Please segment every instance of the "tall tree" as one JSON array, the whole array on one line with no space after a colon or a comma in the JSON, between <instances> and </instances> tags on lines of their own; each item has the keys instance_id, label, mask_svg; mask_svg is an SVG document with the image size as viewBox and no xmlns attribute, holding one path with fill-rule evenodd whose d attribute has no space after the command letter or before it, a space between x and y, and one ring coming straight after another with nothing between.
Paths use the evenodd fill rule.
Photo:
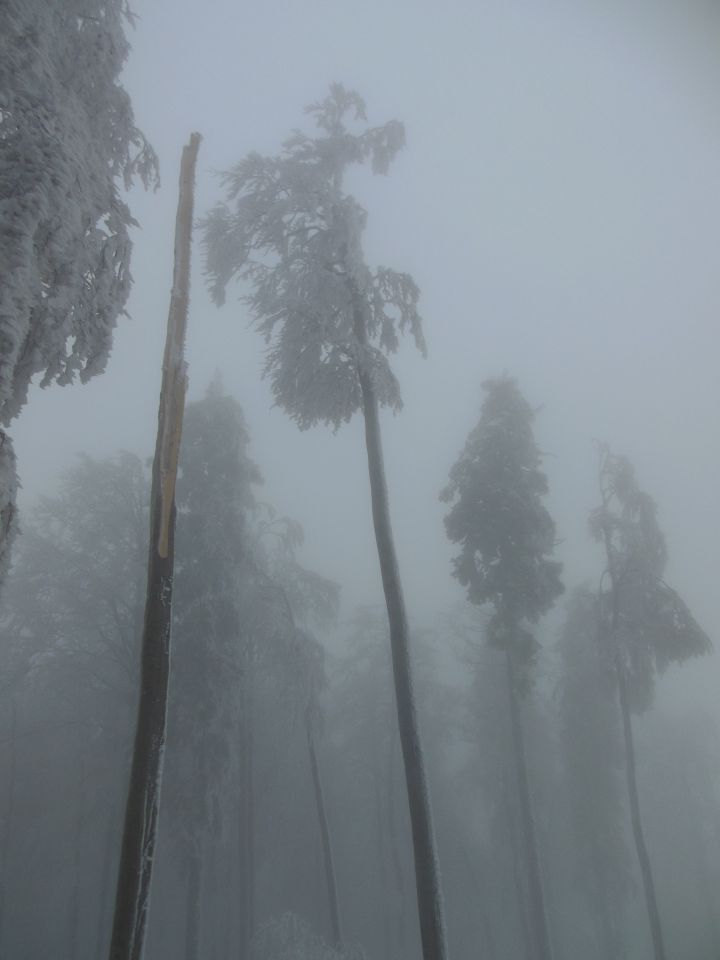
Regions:
<instances>
[{"instance_id":1,"label":"tall tree","mask_svg":"<svg viewBox=\"0 0 720 960\"><path fill-rule=\"evenodd\" d=\"M78 373L83 381L103 371L110 351L114 327L125 306L131 285L129 227L135 223L119 191L138 177L146 186L157 181L157 159L134 121L130 98L118 80L130 49L125 27L133 21L126 0L69 0L60 4L47 0L5 0L0 6L0 375L0 422L6 425L23 407L31 377L42 372L42 384L71 382ZM0 430L0 565L7 562L7 552L14 529L15 468L10 439Z\"/></svg>"},{"instance_id":2,"label":"tall tree","mask_svg":"<svg viewBox=\"0 0 720 960\"><path fill-rule=\"evenodd\" d=\"M398 347L399 333L409 330L419 348L424 350L416 285L410 276L384 268L371 272L361 250L366 213L343 188L343 175L352 164L371 162L373 172L384 173L404 141L404 127L395 121L354 134L345 122L348 115L365 122L365 106L359 95L334 84L327 99L308 108L321 131L318 137L294 132L277 158L249 154L225 179L233 209L219 204L204 221L204 238L211 291L218 305L224 301L226 286L235 276L250 282L251 292L247 297L256 326L269 343L266 369L277 401L303 429L323 421L337 427L359 410L364 414L373 519L389 622L398 717L412 827L419 917L424 960L441 960L447 955L440 882L425 765L421 744L411 674L408 623L391 526L381 441L379 408L401 406L399 386L387 359Z\"/></svg>"},{"instance_id":3,"label":"tall tree","mask_svg":"<svg viewBox=\"0 0 720 960\"><path fill-rule=\"evenodd\" d=\"M133 757L127 797L109 960L141 960L146 928L155 845L165 740L170 655L175 523L175 488L185 400L186 378L184 350L188 308L195 167L200 140L196 132L182 152L175 240L175 258L158 415L158 427L152 475L146 602L142 641L140 687Z\"/></svg>"},{"instance_id":4,"label":"tall tree","mask_svg":"<svg viewBox=\"0 0 720 960\"><path fill-rule=\"evenodd\" d=\"M710 651L710 640L693 617L683 600L662 579L667 558L666 544L658 523L655 503L638 485L632 466L626 458L615 455L606 447L601 447L599 469L601 505L590 516L590 533L604 546L606 565L600 592L600 628L613 665L623 729L626 775L632 828L643 884L655 960L665 960L666 955L653 875L641 818L631 714L648 708L652 700L656 674L667 666Z\"/></svg>"},{"instance_id":5,"label":"tall tree","mask_svg":"<svg viewBox=\"0 0 720 960\"><path fill-rule=\"evenodd\" d=\"M484 382L486 394L478 424L471 432L460 456L450 472L450 481L440 498L452 505L444 521L449 539L460 545L460 552L453 562L453 574L466 589L471 602L493 608L486 630L489 642L505 651L511 725L531 906L533 939L539 960L551 960L552 954L533 813L519 698L529 689L537 642L529 627L551 608L563 589L560 579L561 564L550 559L555 545L555 524L541 501L547 492L547 480L540 468L541 456L532 433L533 412L512 378L504 377Z\"/></svg>"},{"instance_id":6,"label":"tall tree","mask_svg":"<svg viewBox=\"0 0 720 960\"><path fill-rule=\"evenodd\" d=\"M253 486L262 480L258 468L248 455L249 437L240 406L215 379L202 400L189 404L185 415L177 497L179 511L173 635L174 648L168 719L168 747L165 769L166 786L162 809L167 818L177 863L187 884L185 960L197 960L200 948L199 914L203 871L227 826L220 817L220 797L228 791L230 759L237 746L231 740L237 716L238 687L243 681L246 635L242 621L242 600L250 571L248 519L255 507Z\"/></svg>"},{"instance_id":7,"label":"tall tree","mask_svg":"<svg viewBox=\"0 0 720 960\"><path fill-rule=\"evenodd\" d=\"M51 771L34 774L19 796L16 784L8 784L9 816L3 823L2 878L14 892L19 913L11 925L0 919L3 952L13 953L12 937L19 950L18 923L32 902L30 917L37 917L38 895L59 837L82 838L83 856L76 863L98 896L83 895L75 917L90 908L96 915L91 938L101 944L94 954L102 955L108 922L107 897L118 845L119 807L117 800L127 776L132 738L132 718L137 690L137 663L142 620L144 586L143 569L147 546L147 478L141 462L128 453L101 462L83 455L63 476L56 494L37 503L20 539L2 604L2 673L23 705L16 758L13 753L10 769L31 770L38 765L36 751L46 749L61 755L65 761L56 786ZM29 829L26 808L33 806L32 789L46 796L50 785L69 796L58 812L41 807ZM55 884L59 896L76 888L76 881L62 883L58 872ZM87 925L78 935L79 952L90 949ZM40 927L47 926L53 908L48 904ZM12 865L23 862L23 883ZM86 772L82 783L75 773L82 766ZM27 847L38 849L37 863ZM46 952L48 940L35 947ZM80 845L75 844L75 857L80 857Z\"/></svg>"},{"instance_id":8,"label":"tall tree","mask_svg":"<svg viewBox=\"0 0 720 960\"><path fill-rule=\"evenodd\" d=\"M612 664L598 639L598 597L588 589L576 589L568 598L566 618L559 639L559 649L562 665L559 687L560 738L565 776L565 788L570 806L575 873L574 877L587 902L598 957L608 960L619 960L626 956L624 928L628 905L635 888L631 861L625 838L626 813L624 799L622 734L618 722Z\"/></svg>"}]
</instances>

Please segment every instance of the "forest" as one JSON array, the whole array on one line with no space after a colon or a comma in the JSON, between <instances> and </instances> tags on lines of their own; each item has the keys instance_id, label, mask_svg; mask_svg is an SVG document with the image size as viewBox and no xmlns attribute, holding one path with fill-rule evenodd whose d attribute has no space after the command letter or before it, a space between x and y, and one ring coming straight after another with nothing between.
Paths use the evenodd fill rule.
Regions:
<instances>
[{"instance_id":1,"label":"forest","mask_svg":"<svg viewBox=\"0 0 720 960\"><path fill-rule=\"evenodd\" d=\"M0 0L0 960L718 960L720 956L720 712L717 706L718 393L720 130L710 89L720 81L720 13L702 4L642 0L632 12L595 3L433 5L271 0L239 10L228 0L200 8L189 0Z\"/></svg>"}]
</instances>

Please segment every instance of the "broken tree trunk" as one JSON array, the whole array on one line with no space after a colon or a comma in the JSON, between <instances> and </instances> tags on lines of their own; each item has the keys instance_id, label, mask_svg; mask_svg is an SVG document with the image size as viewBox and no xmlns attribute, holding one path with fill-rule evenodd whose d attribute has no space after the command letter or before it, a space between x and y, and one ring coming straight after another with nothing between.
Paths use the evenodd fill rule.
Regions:
<instances>
[{"instance_id":1,"label":"broken tree trunk","mask_svg":"<svg viewBox=\"0 0 720 960\"><path fill-rule=\"evenodd\" d=\"M188 309L194 178L200 135L193 133L182 155L176 224L174 269L159 404L157 436L152 476L147 587L142 643L140 688L136 731L125 815L109 960L141 960L147 920L165 742L171 630L171 606L174 562L175 490L186 386L184 347Z\"/></svg>"}]
</instances>

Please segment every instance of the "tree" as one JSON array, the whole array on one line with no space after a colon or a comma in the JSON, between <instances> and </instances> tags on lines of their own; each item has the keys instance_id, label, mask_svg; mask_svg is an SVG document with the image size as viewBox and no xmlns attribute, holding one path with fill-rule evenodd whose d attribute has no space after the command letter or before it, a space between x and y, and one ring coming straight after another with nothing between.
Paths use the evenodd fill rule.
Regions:
<instances>
[{"instance_id":1,"label":"tree","mask_svg":"<svg viewBox=\"0 0 720 960\"><path fill-rule=\"evenodd\" d=\"M623 752L621 734L614 700L615 690L611 663L598 638L598 598L589 589L576 589L568 599L566 618L559 639L562 670L559 685L560 734L565 773L565 787L570 805L576 881L584 894L594 928L597 955L605 960L620 960L625 954L623 925L635 886L630 859L625 840L625 810L623 794Z\"/></svg>"},{"instance_id":2,"label":"tree","mask_svg":"<svg viewBox=\"0 0 720 960\"><path fill-rule=\"evenodd\" d=\"M117 80L130 50L124 27L133 20L126 0L69 0L60 4L47 0L5 0L0 7L0 321L0 422L6 425L24 405L32 376L43 373L41 385L70 383L78 373L83 381L103 371L110 351L114 327L125 306L131 285L129 227L135 223L118 189L139 177L146 186L157 182L157 157L134 122L130 98ZM15 527L14 459L8 437L0 430L0 562L7 562L7 552Z\"/></svg>"},{"instance_id":3,"label":"tree","mask_svg":"<svg viewBox=\"0 0 720 960\"><path fill-rule=\"evenodd\" d=\"M177 497L178 521L175 610L173 622L174 648L168 716L168 747L165 768L166 786L162 808L168 820L174 851L187 886L185 958L196 960L199 949L199 908L205 853L218 844L222 829L220 796L227 791L234 724L237 718L238 688L243 680L247 631L243 629L243 603L251 573L249 516L256 508L253 488L261 479L259 470L248 454L249 437L240 406L215 379L202 400L188 406L184 420L184 432Z\"/></svg>"},{"instance_id":4,"label":"tree","mask_svg":"<svg viewBox=\"0 0 720 960\"><path fill-rule=\"evenodd\" d=\"M533 412L512 378L504 377L484 382L486 394L479 423L471 432L460 456L450 472L450 481L440 498L452 505L444 521L449 539L460 545L460 552L453 562L453 574L466 589L471 603L491 606L493 612L487 626L488 641L505 652L511 724L531 905L533 937L540 960L551 960L552 954L533 816L519 698L529 687L537 642L528 626L550 609L563 589L560 579L561 564L549 559L555 544L555 525L541 500L547 492L547 479L540 469L541 455L532 436Z\"/></svg>"},{"instance_id":5,"label":"tree","mask_svg":"<svg viewBox=\"0 0 720 960\"><path fill-rule=\"evenodd\" d=\"M221 203L204 220L206 267L214 300L221 305L228 283L235 277L249 281L251 291L246 298L256 326L269 344L265 373L269 376L277 403L304 429L322 421L337 427L361 410L364 416L374 526L390 629L398 717L413 835L417 896L424 960L442 960L446 955L443 910L427 780L411 676L408 625L390 520L378 408L401 406L399 386L387 357L398 348L399 333L409 329L421 351L424 345L417 305L418 289L410 276L384 268L371 272L362 255L362 236L367 214L343 189L343 175L349 166L370 161L374 172L383 173L404 142L404 127L395 121L354 134L345 123L348 113L357 121L365 121L365 106L359 95L334 84L327 99L308 108L321 131L316 138L295 131L278 157L247 156L224 178L234 210Z\"/></svg>"},{"instance_id":6,"label":"tree","mask_svg":"<svg viewBox=\"0 0 720 960\"><path fill-rule=\"evenodd\" d=\"M143 567L147 548L147 477L141 462L131 454L123 453L105 461L83 456L63 475L57 494L39 501L24 528L5 589L0 630L2 634L2 673L23 708L19 720L17 761L14 739L7 788L8 799L2 862L3 884L12 891L17 911L12 925L0 917L3 952L13 953L13 941L20 950L19 924L31 903L35 926L52 928L50 906L42 924L37 923L37 905L49 862L67 840L74 847L72 870L55 881L58 894L74 899L74 906L62 904L79 947L100 957L104 951L111 881L121 815L119 800L129 767L144 589ZM91 929L78 930L81 901L87 901L95 919ZM55 775L37 757L44 750L64 761ZM19 788L12 775L14 767L33 773ZM67 803L47 804L48 791L68 798ZM92 885L93 894L80 897L80 878ZM42 953L49 949L50 938L36 947ZM18 882L18 864L23 863L24 883ZM35 818L28 812L42 797ZM13 711L10 732L16 734Z\"/></svg>"},{"instance_id":7,"label":"tree","mask_svg":"<svg viewBox=\"0 0 720 960\"><path fill-rule=\"evenodd\" d=\"M149 903L165 743L171 635L175 519L176 515L175 488L187 382L184 349L188 305L195 166L201 137L195 132L182 153L176 226L174 271L166 338L158 416L158 427L152 473L146 598L140 664L140 687L133 757L128 788L110 953L111 960L141 960Z\"/></svg>"},{"instance_id":8,"label":"tree","mask_svg":"<svg viewBox=\"0 0 720 960\"><path fill-rule=\"evenodd\" d=\"M631 713L645 711L652 701L655 677L669 665L709 651L710 641L680 597L662 579L667 557L666 544L657 520L657 509L652 499L639 488L632 466L626 458L615 455L604 445L600 450L599 477L601 504L590 516L591 535L604 546L606 563L599 596L601 631L613 668L622 720L626 773L632 827L647 908L655 960L665 960L665 948L653 876L642 823L638 790Z\"/></svg>"}]
</instances>

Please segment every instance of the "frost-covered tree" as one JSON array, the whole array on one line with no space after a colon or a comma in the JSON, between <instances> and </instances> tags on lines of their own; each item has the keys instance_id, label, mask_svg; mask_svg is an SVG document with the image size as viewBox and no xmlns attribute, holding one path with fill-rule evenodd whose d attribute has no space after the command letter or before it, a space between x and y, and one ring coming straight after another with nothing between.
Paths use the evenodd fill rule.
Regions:
<instances>
[{"instance_id":1,"label":"frost-covered tree","mask_svg":"<svg viewBox=\"0 0 720 960\"><path fill-rule=\"evenodd\" d=\"M250 289L245 299L256 327L268 342L266 369L277 402L303 429L322 421L336 428L360 411L364 416L374 524L390 628L398 716L413 834L419 916L424 960L442 960L446 954L443 911L427 781L411 677L408 625L391 528L379 422L380 406L400 407L400 389L387 357L398 348L400 334L408 329L421 351L424 347L418 305L418 289L410 276L384 268L370 270L361 249L366 212L343 188L343 177L349 166L370 162L373 172L384 173L404 141L404 128L396 121L354 132L347 120L365 123L365 106L359 95L335 83L324 101L309 106L320 132L313 137L296 130L275 158L251 153L224 177L230 205L218 205L204 220L205 263L215 302L223 303L228 284L234 277L246 281Z\"/></svg>"},{"instance_id":2,"label":"frost-covered tree","mask_svg":"<svg viewBox=\"0 0 720 960\"><path fill-rule=\"evenodd\" d=\"M2 880L16 908L12 916L0 916L0 953L11 955L20 951L24 924L47 928L52 939L52 909L59 904L68 921L61 943L33 935L31 951L103 956L109 927L113 876L121 814L121 798L130 758L132 719L137 687L137 661L142 623L149 481L141 461L126 452L104 461L82 456L62 478L57 493L37 503L20 536L3 598L0 634L2 657L0 672L22 706L16 762L10 764L10 777L2 782L8 798L3 837ZM47 864L60 854L64 859L53 875L43 914L38 912L48 875ZM60 755L64 766L57 771L43 769L37 751ZM48 806L48 791L64 800ZM21 773L40 766L30 779ZM22 775L18 784L11 772L16 768ZM70 858L63 853L63 844L72 848Z\"/></svg>"},{"instance_id":3,"label":"frost-covered tree","mask_svg":"<svg viewBox=\"0 0 720 960\"><path fill-rule=\"evenodd\" d=\"M600 594L600 628L614 671L622 722L627 783L632 827L647 907L655 960L665 960L666 955L653 875L643 829L638 792L631 713L646 711L652 700L656 675L668 666L710 651L710 641L678 594L662 580L667 558L666 544L658 523L656 506L651 497L640 489L633 468L626 458L615 455L606 447L601 447L599 470L601 504L590 516L591 535L604 546L606 563Z\"/></svg>"},{"instance_id":4,"label":"frost-covered tree","mask_svg":"<svg viewBox=\"0 0 720 960\"><path fill-rule=\"evenodd\" d=\"M204 868L228 827L219 820L220 797L228 788L231 755L238 750L235 734L238 709L238 691L244 673L247 636L243 628L243 606L252 569L250 519L255 506L254 487L262 477L248 454L249 437L239 405L215 380L202 400L188 406L185 416L177 498L178 514L176 580L173 628L174 645L168 714L168 745L162 806L166 814L176 862L186 883L185 930L185 960L197 960L200 948L199 917Z\"/></svg>"},{"instance_id":5,"label":"frost-covered tree","mask_svg":"<svg viewBox=\"0 0 720 960\"><path fill-rule=\"evenodd\" d=\"M552 954L534 822L519 699L529 686L538 642L529 627L551 608L563 589L560 579L561 564L550 559L555 545L555 524L542 502L547 490L547 480L540 468L541 456L532 433L533 412L512 378L504 377L484 382L486 394L478 424L471 432L460 456L450 472L450 481L440 498L452 505L444 521L449 539L461 547L453 563L453 574L467 590L469 600L480 606L487 605L493 610L487 625L487 641L505 652L511 725L531 909L531 930L539 960L551 960Z\"/></svg>"},{"instance_id":6,"label":"frost-covered tree","mask_svg":"<svg viewBox=\"0 0 720 960\"><path fill-rule=\"evenodd\" d=\"M42 384L71 382L78 373L83 381L103 371L109 355L115 324L127 301L131 281L129 228L134 222L120 191L138 177L147 185L158 180L155 154L135 125L130 98L118 80L130 48L125 31L132 18L126 0L4 0L0 7L0 422L7 424L24 404L31 377L42 372ZM14 460L6 434L0 432L0 563L4 562L14 526Z\"/></svg>"}]
</instances>

